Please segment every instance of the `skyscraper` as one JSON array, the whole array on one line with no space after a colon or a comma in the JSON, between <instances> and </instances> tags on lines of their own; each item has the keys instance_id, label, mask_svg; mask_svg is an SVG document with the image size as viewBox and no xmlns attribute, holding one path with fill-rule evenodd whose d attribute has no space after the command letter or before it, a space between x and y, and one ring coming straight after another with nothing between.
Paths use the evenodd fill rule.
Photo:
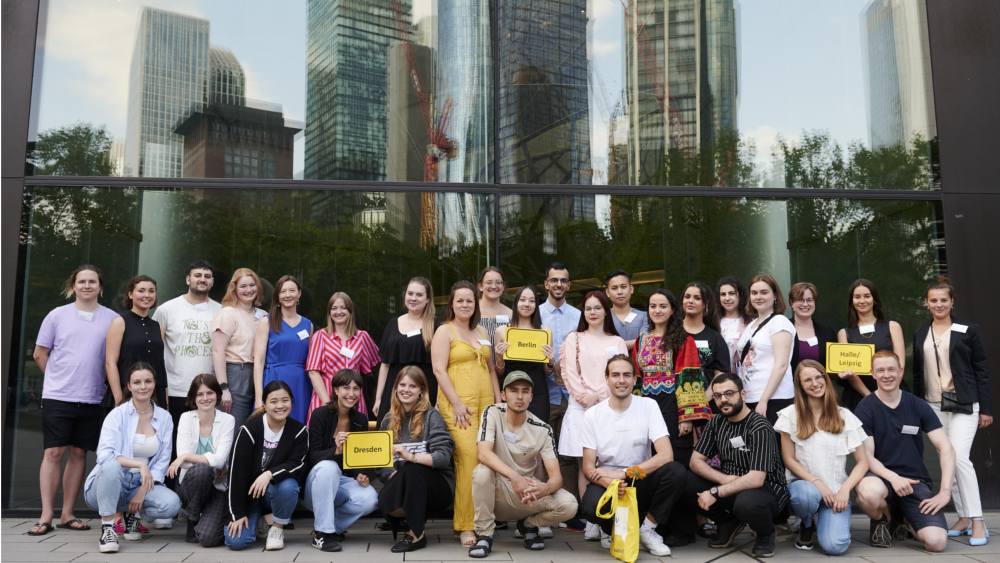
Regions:
<instances>
[{"instance_id":1,"label":"skyscraper","mask_svg":"<svg viewBox=\"0 0 1000 563\"><path fill-rule=\"evenodd\" d=\"M209 86L208 82L210 61L210 24L208 20L183 14L143 6L139 13L135 41L130 68L125 159L124 167L137 177L183 177L183 138L174 132L179 120L203 109Z\"/></svg>"},{"instance_id":2,"label":"skyscraper","mask_svg":"<svg viewBox=\"0 0 1000 563\"><path fill-rule=\"evenodd\" d=\"M937 136L931 71L925 0L870 0L861 12L861 23L868 104L869 141L873 148L911 143L917 134L927 141Z\"/></svg>"},{"instance_id":3,"label":"skyscraper","mask_svg":"<svg viewBox=\"0 0 1000 563\"><path fill-rule=\"evenodd\" d=\"M386 176L386 71L390 46L399 39L391 0L369 0L363 3L346 0L308 0L307 89L304 171L305 179L384 180ZM402 0L399 5L403 14L410 14L410 1Z\"/></svg>"},{"instance_id":4,"label":"skyscraper","mask_svg":"<svg viewBox=\"0 0 1000 563\"><path fill-rule=\"evenodd\" d=\"M711 150L720 133L737 131L737 15L736 0L633 0L628 3L625 35L628 47L625 55L626 91L629 107L629 183L644 183L663 168L664 156L680 142L682 152L690 156L692 151ZM666 97L661 101L653 94L658 90ZM666 120L662 109L667 109Z\"/></svg>"}]
</instances>

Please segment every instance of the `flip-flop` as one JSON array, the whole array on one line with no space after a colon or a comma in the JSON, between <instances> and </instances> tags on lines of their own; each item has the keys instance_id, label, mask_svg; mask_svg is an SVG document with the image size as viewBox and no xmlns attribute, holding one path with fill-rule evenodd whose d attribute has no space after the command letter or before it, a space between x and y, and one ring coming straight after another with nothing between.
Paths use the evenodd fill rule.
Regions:
<instances>
[{"instance_id":1,"label":"flip-flop","mask_svg":"<svg viewBox=\"0 0 1000 563\"><path fill-rule=\"evenodd\" d=\"M40 536L45 535L50 532L53 528L51 522L38 522L31 527L36 528L34 527L40 528L40 531L34 532L28 531L26 535L33 536Z\"/></svg>"},{"instance_id":2,"label":"flip-flop","mask_svg":"<svg viewBox=\"0 0 1000 563\"><path fill-rule=\"evenodd\" d=\"M61 529L66 529L76 531L87 531L91 530L91 527L80 519L79 518L75 518L63 524L62 522L55 527ZM75 523L84 524L80 527L73 526L74 522Z\"/></svg>"}]
</instances>

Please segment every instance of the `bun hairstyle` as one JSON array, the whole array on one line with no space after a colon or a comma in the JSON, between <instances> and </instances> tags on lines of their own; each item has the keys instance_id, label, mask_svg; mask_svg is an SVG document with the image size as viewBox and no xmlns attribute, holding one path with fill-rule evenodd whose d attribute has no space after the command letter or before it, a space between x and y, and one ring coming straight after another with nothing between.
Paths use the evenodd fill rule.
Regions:
<instances>
[{"instance_id":1,"label":"bun hairstyle","mask_svg":"<svg viewBox=\"0 0 1000 563\"><path fill-rule=\"evenodd\" d=\"M155 389L156 372L152 365L146 362L139 361L133 364L129 369L123 387L122 397L116 406L119 406L126 403L132 399L132 394L128 387L128 383L130 383L132 374L139 371L148 371L154 375L154 391ZM151 394L150 400L155 404L155 400Z\"/></svg>"},{"instance_id":2,"label":"bun hairstyle","mask_svg":"<svg viewBox=\"0 0 1000 563\"><path fill-rule=\"evenodd\" d=\"M133 306L133 300L130 295L140 283L147 282L152 283L155 291L157 285L156 281L151 277L144 275L136 275L128 281L123 300L122 301L122 306L124 310L131 310ZM158 299L154 299L154 302L151 308L157 307L159 304Z\"/></svg>"},{"instance_id":3,"label":"bun hairstyle","mask_svg":"<svg viewBox=\"0 0 1000 563\"><path fill-rule=\"evenodd\" d=\"M941 275L936 277L936 280L928 285L925 295L928 295L931 290L943 290L947 291L950 298L954 298L954 289L948 277L949 276Z\"/></svg>"},{"instance_id":4,"label":"bun hairstyle","mask_svg":"<svg viewBox=\"0 0 1000 563\"><path fill-rule=\"evenodd\" d=\"M103 292L104 283L101 271L98 267L88 264L84 264L75 269L67 280L63 283L61 293L67 299L71 299L75 297L75 292L74 287L78 274L84 271L91 271L95 272L98 278L99 288L99 297Z\"/></svg>"}]
</instances>

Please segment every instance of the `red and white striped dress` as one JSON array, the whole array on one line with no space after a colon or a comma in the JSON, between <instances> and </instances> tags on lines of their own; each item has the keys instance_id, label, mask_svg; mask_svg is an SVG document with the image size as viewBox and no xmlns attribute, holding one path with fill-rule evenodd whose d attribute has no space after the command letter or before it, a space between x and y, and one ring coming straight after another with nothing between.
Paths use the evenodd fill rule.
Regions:
<instances>
[{"instance_id":1,"label":"red and white striped dress","mask_svg":"<svg viewBox=\"0 0 1000 563\"><path fill-rule=\"evenodd\" d=\"M324 329L315 332L311 338L309 352L305 367L306 371L320 371L328 396L332 397L331 380L338 371L344 369L352 369L361 374L369 373L382 362L377 346L366 331L360 330L345 343L335 332L331 335ZM314 390L311 397L307 419L307 425L312 412L323 405ZM368 413L363 394L356 408L363 414ZM354 352L352 357L343 352L344 347Z\"/></svg>"}]
</instances>

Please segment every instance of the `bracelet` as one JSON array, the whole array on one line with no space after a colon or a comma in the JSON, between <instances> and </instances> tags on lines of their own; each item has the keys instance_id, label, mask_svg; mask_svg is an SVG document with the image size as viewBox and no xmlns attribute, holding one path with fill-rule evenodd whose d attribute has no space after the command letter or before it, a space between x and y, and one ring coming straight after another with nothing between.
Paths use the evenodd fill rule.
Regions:
<instances>
[{"instance_id":1,"label":"bracelet","mask_svg":"<svg viewBox=\"0 0 1000 563\"><path fill-rule=\"evenodd\" d=\"M821 479L818 477L816 477L809 482L812 484L816 483L814 482Z\"/></svg>"}]
</instances>

